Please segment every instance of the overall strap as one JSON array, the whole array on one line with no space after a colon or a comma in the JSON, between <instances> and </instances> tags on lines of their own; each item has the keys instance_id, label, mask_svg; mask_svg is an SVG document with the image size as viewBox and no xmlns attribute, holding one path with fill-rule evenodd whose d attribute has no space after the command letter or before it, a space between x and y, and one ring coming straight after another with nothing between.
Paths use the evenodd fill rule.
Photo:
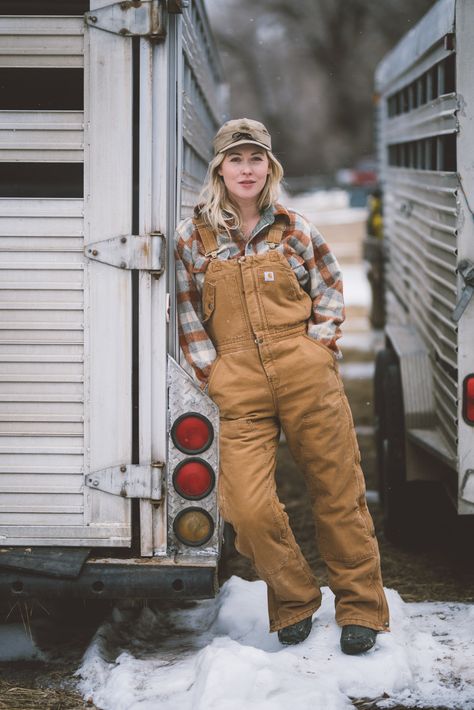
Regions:
<instances>
[{"instance_id":1,"label":"overall strap","mask_svg":"<svg viewBox=\"0 0 474 710\"><path fill-rule=\"evenodd\" d=\"M216 236L214 233L201 218L193 218L193 223L197 229L205 250L205 256L214 259L217 257L218 249L218 245Z\"/></svg>"},{"instance_id":2,"label":"overall strap","mask_svg":"<svg viewBox=\"0 0 474 710\"><path fill-rule=\"evenodd\" d=\"M279 219L275 219L274 223L271 226L265 239L268 244L270 249L274 249L280 244L285 230L286 224L285 220Z\"/></svg>"}]
</instances>

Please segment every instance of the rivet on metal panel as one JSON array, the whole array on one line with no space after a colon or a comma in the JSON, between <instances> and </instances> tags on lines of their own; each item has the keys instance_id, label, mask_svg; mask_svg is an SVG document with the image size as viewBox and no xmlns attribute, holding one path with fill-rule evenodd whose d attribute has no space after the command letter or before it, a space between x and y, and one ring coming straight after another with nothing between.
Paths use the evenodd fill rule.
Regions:
<instances>
[{"instance_id":1,"label":"rivet on metal panel","mask_svg":"<svg viewBox=\"0 0 474 710\"><path fill-rule=\"evenodd\" d=\"M98 22L97 21L97 16L90 16L90 21L94 23Z\"/></svg>"},{"instance_id":2,"label":"rivet on metal panel","mask_svg":"<svg viewBox=\"0 0 474 710\"><path fill-rule=\"evenodd\" d=\"M127 265L126 262L121 262L120 264L120 268L125 269Z\"/></svg>"},{"instance_id":3,"label":"rivet on metal panel","mask_svg":"<svg viewBox=\"0 0 474 710\"><path fill-rule=\"evenodd\" d=\"M127 238L125 237L121 237L121 243L125 243L127 242Z\"/></svg>"},{"instance_id":4,"label":"rivet on metal panel","mask_svg":"<svg viewBox=\"0 0 474 710\"><path fill-rule=\"evenodd\" d=\"M99 250L94 250L96 249L92 250L92 254L93 256L97 256L99 252L97 251Z\"/></svg>"},{"instance_id":5,"label":"rivet on metal panel","mask_svg":"<svg viewBox=\"0 0 474 710\"><path fill-rule=\"evenodd\" d=\"M127 471L127 467L123 465L121 466L120 467L120 471L123 473Z\"/></svg>"},{"instance_id":6,"label":"rivet on metal panel","mask_svg":"<svg viewBox=\"0 0 474 710\"><path fill-rule=\"evenodd\" d=\"M94 480L93 482L93 486L96 487L99 485L99 481L98 480Z\"/></svg>"}]
</instances>

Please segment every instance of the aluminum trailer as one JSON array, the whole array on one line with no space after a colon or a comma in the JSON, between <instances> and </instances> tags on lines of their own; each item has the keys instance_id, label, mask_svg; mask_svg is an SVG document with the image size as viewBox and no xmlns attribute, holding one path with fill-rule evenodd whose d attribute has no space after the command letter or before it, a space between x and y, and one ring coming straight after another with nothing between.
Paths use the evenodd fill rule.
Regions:
<instances>
[{"instance_id":1,"label":"aluminum trailer","mask_svg":"<svg viewBox=\"0 0 474 710\"><path fill-rule=\"evenodd\" d=\"M474 138L474 76L473 72L474 4L469 0L440 0L380 63L375 74L378 99L377 136L384 210L386 348L377 355L375 381L376 433L381 495L384 503L386 534L393 539L406 539L421 510L431 505L429 494L440 482L448 493L459 516L474 516L474 297Z\"/></svg>"},{"instance_id":2,"label":"aluminum trailer","mask_svg":"<svg viewBox=\"0 0 474 710\"><path fill-rule=\"evenodd\" d=\"M179 364L174 307L173 235L176 223L190 212L211 156L211 138L224 115L222 74L202 0L136 0L129 2L95 0L3 0L0 9L0 254L0 592L6 599L42 596L201 598L214 595L222 529L215 497L218 473L218 411Z\"/></svg>"}]
</instances>

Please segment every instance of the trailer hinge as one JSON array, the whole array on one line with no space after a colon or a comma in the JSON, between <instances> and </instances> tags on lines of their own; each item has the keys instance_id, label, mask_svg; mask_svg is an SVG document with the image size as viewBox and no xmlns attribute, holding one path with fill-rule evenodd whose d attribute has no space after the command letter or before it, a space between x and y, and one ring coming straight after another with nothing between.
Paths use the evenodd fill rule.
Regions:
<instances>
[{"instance_id":1,"label":"trailer hinge","mask_svg":"<svg viewBox=\"0 0 474 710\"><path fill-rule=\"evenodd\" d=\"M124 36L139 37L146 37L151 40L158 41L164 39L166 34L163 15L163 0L122 0L85 13L84 17L86 25L111 33Z\"/></svg>"},{"instance_id":2,"label":"trailer hinge","mask_svg":"<svg viewBox=\"0 0 474 710\"><path fill-rule=\"evenodd\" d=\"M88 244L84 251L88 258L122 269L132 269L147 270L157 275L161 274L164 269L164 261L163 257L165 236L160 232L153 232L145 235L131 235L114 237L98 242Z\"/></svg>"},{"instance_id":3,"label":"trailer hinge","mask_svg":"<svg viewBox=\"0 0 474 710\"><path fill-rule=\"evenodd\" d=\"M451 315L451 319L455 322L459 321L474 293L474 264L467 259L463 259L458 266L458 271L465 282L459 299L454 310Z\"/></svg>"},{"instance_id":4,"label":"trailer hinge","mask_svg":"<svg viewBox=\"0 0 474 710\"><path fill-rule=\"evenodd\" d=\"M165 464L161 462L154 462L150 464L135 464L119 465L96 471L87 475L85 480L88 487L122 497L158 500L162 499L162 471Z\"/></svg>"},{"instance_id":5,"label":"trailer hinge","mask_svg":"<svg viewBox=\"0 0 474 710\"><path fill-rule=\"evenodd\" d=\"M189 6L189 0L167 0L167 7L168 13L173 14L182 14L183 10Z\"/></svg>"}]
</instances>

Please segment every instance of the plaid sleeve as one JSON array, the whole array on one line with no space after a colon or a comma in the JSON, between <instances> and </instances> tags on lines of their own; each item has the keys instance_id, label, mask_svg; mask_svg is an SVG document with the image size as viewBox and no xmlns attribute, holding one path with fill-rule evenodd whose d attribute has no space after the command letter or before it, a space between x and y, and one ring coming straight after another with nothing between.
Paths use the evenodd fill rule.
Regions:
<instances>
[{"instance_id":1,"label":"plaid sleeve","mask_svg":"<svg viewBox=\"0 0 474 710\"><path fill-rule=\"evenodd\" d=\"M206 384L212 364L216 357L216 351L202 324L202 313L200 296L193 273L194 262L193 258L194 226L190 218L180 223L176 231L175 244L176 287L178 322L179 342L185 358L192 367L203 388Z\"/></svg>"},{"instance_id":2,"label":"plaid sleeve","mask_svg":"<svg viewBox=\"0 0 474 710\"><path fill-rule=\"evenodd\" d=\"M322 236L316 227L300 216L296 215L296 232L301 244L303 258L310 275L309 294L312 299L312 312L308 325L308 335L322 342L335 351L337 359L343 357L336 343L341 334L340 327L345 318L345 310L343 296L342 276L339 264Z\"/></svg>"}]
</instances>

